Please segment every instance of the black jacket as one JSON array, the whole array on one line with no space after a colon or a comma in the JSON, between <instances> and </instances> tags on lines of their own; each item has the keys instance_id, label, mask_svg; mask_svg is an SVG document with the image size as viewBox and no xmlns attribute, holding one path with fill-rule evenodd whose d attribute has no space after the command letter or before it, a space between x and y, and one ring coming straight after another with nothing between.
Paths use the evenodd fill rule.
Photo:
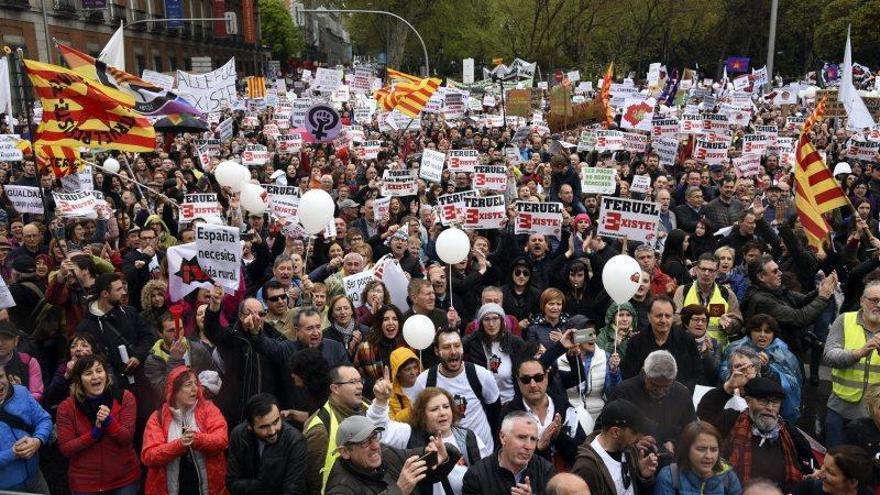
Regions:
<instances>
[{"instance_id":1,"label":"black jacket","mask_svg":"<svg viewBox=\"0 0 880 495\"><path fill-rule=\"evenodd\" d=\"M404 450L382 445L381 449L382 463L380 470L371 472L357 466L341 457L337 459L331 471L325 491L325 495L397 495L401 493L396 483L406 459L414 455L420 456L424 454L424 448L419 448ZM429 470L427 476L417 485L413 493L432 493L431 486L435 483L445 480L458 461L460 455L457 449L450 444L446 444L447 452L449 456L446 462L433 471Z\"/></svg>"},{"instance_id":2,"label":"black jacket","mask_svg":"<svg viewBox=\"0 0 880 495\"><path fill-rule=\"evenodd\" d=\"M481 327L472 334L465 337L463 344L464 360L481 366L492 371L485 352L483 338L485 334ZM513 363L526 343L520 338L504 330L500 343L501 351L509 355Z\"/></svg>"},{"instance_id":3,"label":"black jacket","mask_svg":"<svg viewBox=\"0 0 880 495\"><path fill-rule=\"evenodd\" d=\"M150 326L138 313L135 308L128 306L118 306L100 317L93 312L94 301L87 308L86 313L77 328L77 332L90 333L95 337L116 373L120 377L125 366L120 357L118 349L120 345L125 345L130 358L136 358L143 364L156 339Z\"/></svg>"},{"instance_id":4,"label":"black jacket","mask_svg":"<svg viewBox=\"0 0 880 495\"><path fill-rule=\"evenodd\" d=\"M226 485L232 495L307 495L305 473L306 443L301 433L290 425L282 422L282 429L275 444L265 444L261 456L259 452L259 442L256 437L247 427L247 423L238 424L230 433L227 464Z\"/></svg>"},{"instance_id":5,"label":"black jacket","mask_svg":"<svg viewBox=\"0 0 880 495\"><path fill-rule=\"evenodd\" d=\"M516 485L514 474L499 465L498 454L493 453L468 469L463 479L462 495L482 495L510 493L512 488ZM545 495L547 483L556 473L555 467L541 456L533 455L523 474L529 478L533 495Z\"/></svg>"},{"instance_id":6,"label":"black jacket","mask_svg":"<svg viewBox=\"0 0 880 495\"><path fill-rule=\"evenodd\" d=\"M579 449L576 460L571 472L581 477L587 482L592 495L617 495L612 473L608 469L601 457L591 445L600 431L595 431L583 442ZM635 447L627 447L622 454L627 457L627 461L624 465L630 468L635 495L651 493L655 478L643 479L638 474L637 462L638 456Z\"/></svg>"},{"instance_id":7,"label":"black jacket","mask_svg":"<svg viewBox=\"0 0 880 495\"><path fill-rule=\"evenodd\" d=\"M621 364L622 376L625 380L636 376L640 373L647 355L657 350L667 350L675 357L678 368L678 374L676 380L693 390L695 384L704 382L702 361L694 339L687 333L681 329L674 326L670 331L668 339L662 346L658 346L651 329L639 332L632 337L627 347L626 354Z\"/></svg>"},{"instance_id":8,"label":"black jacket","mask_svg":"<svg viewBox=\"0 0 880 495\"><path fill-rule=\"evenodd\" d=\"M562 430L557 436L546 450L536 450L536 453L548 461L552 463L554 452L560 455L566 466L572 466L576 458L579 445L583 443L587 435L578 421L574 432ZM571 407L567 400L561 398L558 394L552 395L548 394L549 399L553 402L555 412L565 421L567 410ZM521 394L516 394L513 399L502 408L501 417L503 418L509 413L515 411L526 411Z\"/></svg>"},{"instance_id":9,"label":"black jacket","mask_svg":"<svg viewBox=\"0 0 880 495\"><path fill-rule=\"evenodd\" d=\"M677 443L685 426L696 419L691 393L689 389L677 381L672 386L666 396L660 399L654 399L648 393L645 387L644 374L640 374L632 378L623 381L615 387L608 398L608 402L618 399L625 399L635 404L653 423L652 431L644 432L652 435L660 445L668 441Z\"/></svg>"},{"instance_id":10,"label":"black jacket","mask_svg":"<svg viewBox=\"0 0 880 495\"><path fill-rule=\"evenodd\" d=\"M144 287L151 277L149 265L152 257L142 253L137 250L131 250L123 257L122 271L128 284L129 299L138 310L144 309L140 307L141 293ZM156 255L158 262L161 263L165 256L165 252L156 250ZM144 265L140 268L135 267L136 261L144 261Z\"/></svg>"},{"instance_id":11,"label":"black jacket","mask_svg":"<svg viewBox=\"0 0 880 495\"><path fill-rule=\"evenodd\" d=\"M814 290L806 294L800 294L782 288L770 289L763 286L752 286L748 291L742 309L743 319L747 320L755 314L764 313L774 317L778 323L780 331L780 337L796 355L802 350L801 339L804 335L825 310L831 300L818 296L818 291Z\"/></svg>"}]
</instances>

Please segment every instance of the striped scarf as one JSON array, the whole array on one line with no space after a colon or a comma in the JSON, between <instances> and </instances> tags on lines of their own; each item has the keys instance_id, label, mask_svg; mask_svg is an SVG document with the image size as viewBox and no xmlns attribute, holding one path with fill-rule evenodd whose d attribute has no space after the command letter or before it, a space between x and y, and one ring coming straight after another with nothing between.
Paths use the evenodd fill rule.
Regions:
<instances>
[{"instance_id":1,"label":"striped scarf","mask_svg":"<svg viewBox=\"0 0 880 495\"><path fill-rule=\"evenodd\" d=\"M736 421L730 433L728 447L730 451L729 460L742 483L747 483L752 477L751 473L752 467L752 423L747 410L742 412ZM786 474L783 486L792 488L802 480L802 474L798 466L799 462L793 439L784 424L780 424L778 439L781 443Z\"/></svg>"}]
</instances>

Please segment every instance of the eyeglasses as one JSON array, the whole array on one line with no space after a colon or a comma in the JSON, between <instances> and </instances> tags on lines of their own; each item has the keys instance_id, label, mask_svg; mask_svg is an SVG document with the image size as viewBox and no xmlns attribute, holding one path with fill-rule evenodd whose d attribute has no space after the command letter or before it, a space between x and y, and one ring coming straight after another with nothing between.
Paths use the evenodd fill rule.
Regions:
<instances>
[{"instance_id":1,"label":"eyeglasses","mask_svg":"<svg viewBox=\"0 0 880 495\"><path fill-rule=\"evenodd\" d=\"M334 385L346 385L350 384L354 385L359 384L363 385L364 384L364 380L363 378L360 378L356 379L352 379L347 381L339 382L333 382Z\"/></svg>"},{"instance_id":2,"label":"eyeglasses","mask_svg":"<svg viewBox=\"0 0 880 495\"><path fill-rule=\"evenodd\" d=\"M758 404L764 407L770 406L774 406L778 407L783 403L782 399L776 398L755 398Z\"/></svg>"},{"instance_id":3,"label":"eyeglasses","mask_svg":"<svg viewBox=\"0 0 880 495\"><path fill-rule=\"evenodd\" d=\"M515 269L514 271L514 275L517 276L524 276L528 277L531 273L530 270L522 269Z\"/></svg>"},{"instance_id":4,"label":"eyeglasses","mask_svg":"<svg viewBox=\"0 0 880 495\"><path fill-rule=\"evenodd\" d=\"M880 305L880 297L869 298L867 297L863 297L864 300L869 303L873 306L877 306Z\"/></svg>"},{"instance_id":5,"label":"eyeglasses","mask_svg":"<svg viewBox=\"0 0 880 495\"><path fill-rule=\"evenodd\" d=\"M381 439L381 431L375 431L375 432L368 437L368 438L361 442L353 443L348 444L348 446L357 446L364 449L368 448L372 443L376 442L378 443Z\"/></svg>"},{"instance_id":6,"label":"eyeglasses","mask_svg":"<svg viewBox=\"0 0 880 495\"><path fill-rule=\"evenodd\" d=\"M284 294L279 294L281 295L270 296L272 297L267 297L266 300L272 302L277 302L282 300L286 300L288 299L288 295Z\"/></svg>"},{"instance_id":7,"label":"eyeglasses","mask_svg":"<svg viewBox=\"0 0 880 495\"><path fill-rule=\"evenodd\" d=\"M692 322L702 322L704 323L708 321L708 318L704 316L692 316L690 320Z\"/></svg>"},{"instance_id":8,"label":"eyeglasses","mask_svg":"<svg viewBox=\"0 0 880 495\"><path fill-rule=\"evenodd\" d=\"M540 373L533 375L524 375L517 377L522 385L527 385L533 381L536 383L542 383L546 377L546 373Z\"/></svg>"}]
</instances>

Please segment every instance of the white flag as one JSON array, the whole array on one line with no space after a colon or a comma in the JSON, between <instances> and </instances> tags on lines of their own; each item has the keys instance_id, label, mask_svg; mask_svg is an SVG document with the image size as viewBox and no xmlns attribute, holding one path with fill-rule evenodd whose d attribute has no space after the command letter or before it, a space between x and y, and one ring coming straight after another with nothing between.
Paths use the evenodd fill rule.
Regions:
<instances>
[{"instance_id":1,"label":"white flag","mask_svg":"<svg viewBox=\"0 0 880 495\"><path fill-rule=\"evenodd\" d=\"M98 59L107 64L121 70L125 71L124 37L123 31L124 27L121 21L120 26L110 39L107 44L100 53Z\"/></svg>"},{"instance_id":2,"label":"white flag","mask_svg":"<svg viewBox=\"0 0 880 495\"><path fill-rule=\"evenodd\" d=\"M0 113L6 113L9 117L10 125L12 121L12 102L11 87L9 77L9 71L8 58L3 56L0 60Z\"/></svg>"},{"instance_id":3,"label":"white flag","mask_svg":"<svg viewBox=\"0 0 880 495\"><path fill-rule=\"evenodd\" d=\"M853 84L852 60L850 34L848 27L848 32L842 70L842 76L839 84L838 95L838 101L842 102L847 112L847 124L848 128L859 130L874 127L874 121L865 104Z\"/></svg>"}]
</instances>

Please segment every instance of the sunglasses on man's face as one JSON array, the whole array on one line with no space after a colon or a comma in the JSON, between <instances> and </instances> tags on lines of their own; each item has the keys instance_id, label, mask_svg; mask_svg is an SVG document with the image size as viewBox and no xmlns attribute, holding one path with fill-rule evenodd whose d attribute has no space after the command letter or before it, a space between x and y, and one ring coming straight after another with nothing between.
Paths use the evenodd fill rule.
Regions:
<instances>
[{"instance_id":1,"label":"sunglasses on man's face","mask_svg":"<svg viewBox=\"0 0 880 495\"><path fill-rule=\"evenodd\" d=\"M524 276L528 277L531 273L530 270L522 269L517 269L515 270L514 271L514 275L517 276Z\"/></svg>"},{"instance_id":2,"label":"sunglasses on man's face","mask_svg":"<svg viewBox=\"0 0 880 495\"><path fill-rule=\"evenodd\" d=\"M533 375L524 375L517 377L522 385L527 385L533 381L536 383L542 383L546 377L546 373L540 373Z\"/></svg>"},{"instance_id":3,"label":"sunglasses on man's face","mask_svg":"<svg viewBox=\"0 0 880 495\"><path fill-rule=\"evenodd\" d=\"M285 294L279 294L281 295L270 296L272 297L267 297L266 299L271 302L278 302L282 300L285 300L289 297Z\"/></svg>"}]
</instances>

